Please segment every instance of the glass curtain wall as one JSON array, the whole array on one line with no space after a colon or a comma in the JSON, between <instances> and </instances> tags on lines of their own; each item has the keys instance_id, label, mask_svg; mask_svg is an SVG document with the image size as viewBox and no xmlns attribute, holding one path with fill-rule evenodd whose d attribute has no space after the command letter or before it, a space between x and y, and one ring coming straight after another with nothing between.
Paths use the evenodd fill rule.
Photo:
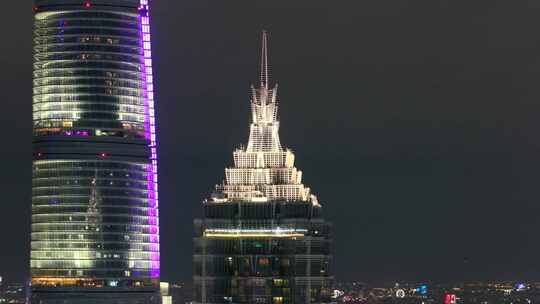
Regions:
<instances>
[{"instance_id":1,"label":"glass curtain wall","mask_svg":"<svg viewBox=\"0 0 540 304\"><path fill-rule=\"evenodd\" d=\"M35 16L34 39L33 140L34 152L32 190L31 280L33 294L56 292L125 292L129 291L152 292L158 290L160 261L157 186L157 164L148 0L106 0L86 1L64 0L36 0L34 7Z\"/></svg>"}]
</instances>

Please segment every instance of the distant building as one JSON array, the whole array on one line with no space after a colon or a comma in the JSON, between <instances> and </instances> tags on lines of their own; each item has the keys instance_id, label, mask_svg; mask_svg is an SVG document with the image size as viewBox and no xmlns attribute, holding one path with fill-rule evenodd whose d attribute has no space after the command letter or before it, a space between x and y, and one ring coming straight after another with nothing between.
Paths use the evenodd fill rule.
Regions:
<instances>
[{"instance_id":1,"label":"distant building","mask_svg":"<svg viewBox=\"0 0 540 304\"><path fill-rule=\"evenodd\" d=\"M173 304L181 304L192 303L193 299L193 290L191 282L187 283L171 283L169 287L169 293L172 297Z\"/></svg>"},{"instance_id":2,"label":"distant building","mask_svg":"<svg viewBox=\"0 0 540 304\"><path fill-rule=\"evenodd\" d=\"M165 282L161 282L160 285L160 292L162 299L162 304L171 304L173 303L172 298L171 294L170 296L169 283Z\"/></svg>"},{"instance_id":3,"label":"distant building","mask_svg":"<svg viewBox=\"0 0 540 304\"><path fill-rule=\"evenodd\" d=\"M24 284L4 284L0 289L0 303L21 304L26 304L26 292L27 290Z\"/></svg>"},{"instance_id":4,"label":"distant building","mask_svg":"<svg viewBox=\"0 0 540 304\"><path fill-rule=\"evenodd\" d=\"M31 260L30 264L32 303L85 303L146 304L159 302L159 285L160 267L155 118L148 0L34 0L33 129L33 150Z\"/></svg>"},{"instance_id":5,"label":"distant building","mask_svg":"<svg viewBox=\"0 0 540 304\"><path fill-rule=\"evenodd\" d=\"M252 89L251 105L252 119L247 147L236 149L233 154L234 166L225 170L226 182L218 186L210 198L203 202L204 217L195 221L194 285L195 303L266 303L270 304L301 303L331 303L332 287L330 244L330 225L322 218L322 207L315 196L302 182L302 173L294 165L294 153L282 147L279 136L277 86L270 89L267 58L267 34L263 33L262 46L260 84Z\"/></svg>"}]
</instances>

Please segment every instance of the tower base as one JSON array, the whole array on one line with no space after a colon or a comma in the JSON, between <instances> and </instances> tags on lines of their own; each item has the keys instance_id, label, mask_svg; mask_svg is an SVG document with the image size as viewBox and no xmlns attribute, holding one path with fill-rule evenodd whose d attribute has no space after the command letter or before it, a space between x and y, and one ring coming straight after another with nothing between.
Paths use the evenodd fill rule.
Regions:
<instances>
[{"instance_id":1,"label":"tower base","mask_svg":"<svg viewBox=\"0 0 540 304\"><path fill-rule=\"evenodd\" d=\"M161 295L157 292L43 292L33 292L30 296L30 304L162 304Z\"/></svg>"}]
</instances>

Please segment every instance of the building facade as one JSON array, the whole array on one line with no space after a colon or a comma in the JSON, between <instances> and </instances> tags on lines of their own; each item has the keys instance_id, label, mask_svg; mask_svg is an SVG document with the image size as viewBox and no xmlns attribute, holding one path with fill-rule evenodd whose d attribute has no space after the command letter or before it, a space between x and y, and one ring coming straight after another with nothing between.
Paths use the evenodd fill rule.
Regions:
<instances>
[{"instance_id":1,"label":"building facade","mask_svg":"<svg viewBox=\"0 0 540 304\"><path fill-rule=\"evenodd\" d=\"M159 303L160 265L157 174L156 134L148 0L35 0L33 87L33 154L31 260L31 303Z\"/></svg>"},{"instance_id":2,"label":"building facade","mask_svg":"<svg viewBox=\"0 0 540 304\"><path fill-rule=\"evenodd\" d=\"M251 105L252 118L248 144L233 152L234 166L225 170L226 179L202 205L204 217L195 221L194 254L194 291L195 303L256 303L279 304L306 303L331 303L331 289L332 285L330 245L330 224L322 218L322 207L315 196L302 182L302 173L294 165L294 155L292 151L281 146L279 134L277 87L269 88L267 53L267 34L263 32L262 44L260 84L256 87L252 86Z\"/></svg>"}]
</instances>

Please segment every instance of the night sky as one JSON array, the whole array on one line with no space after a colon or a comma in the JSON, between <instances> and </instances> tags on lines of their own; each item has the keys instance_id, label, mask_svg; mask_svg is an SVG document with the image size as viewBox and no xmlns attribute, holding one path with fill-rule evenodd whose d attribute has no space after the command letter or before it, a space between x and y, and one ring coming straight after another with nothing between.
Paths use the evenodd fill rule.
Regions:
<instances>
[{"instance_id":1,"label":"night sky","mask_svg":"<svg viewBox=\"0 0 540 304\"><path fill-rule=\"evenodd\" d=\"M249 84L257 81L260 30L268 29L271 79L279 83L281 142L296 153L297 165L304 173L304 180L320 198L327 218L334 223L335 274L338 280L386 281L407 280L540 279L540 186L540 120L540 1L458 0L360 0L272 0L155 0L153 6L153 51L156 80L160 170L162 276L164 280L187 280L191 276L192 222L201 202L224 177L224 167L232 163L232 150L239 144L247 142L249 118ZM27 275L29 248L31 176L32 14L31 1L2 1L0 57L0 100L3 104L0 125L4 138L0 156L3 165L0 171L0 274L9 280L21 280Z\"/></svg>"}]
</instances>

